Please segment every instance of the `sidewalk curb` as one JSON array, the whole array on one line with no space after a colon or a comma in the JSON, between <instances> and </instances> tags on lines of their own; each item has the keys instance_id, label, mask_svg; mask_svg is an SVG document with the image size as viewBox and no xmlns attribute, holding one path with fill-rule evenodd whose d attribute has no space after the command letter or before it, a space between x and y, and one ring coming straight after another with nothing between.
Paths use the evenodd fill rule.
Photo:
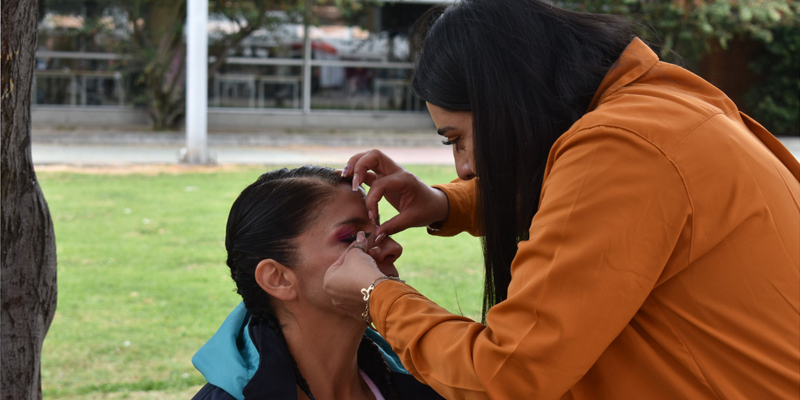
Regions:
<instances>
[{"instance_id":1,"label":"sidewalk curb","mask_svg":"<svg viewBox=\"0 0 800 400\"><path fill-rule=\"evenodd\" d=\"M433 147L440 145L440 138L432 132L383 132L362 131L345 133L335 132L291 133L285 132L241 133L216 132L207 134L207 143L211 146L243 146L276 147L301 146L338 147ZM32 142L39 144L82 145L109 145L180 146L186 144L185 132L120 131L116 132L82 131L33 130L32 135Z\"/></svg>"}]
</instances>

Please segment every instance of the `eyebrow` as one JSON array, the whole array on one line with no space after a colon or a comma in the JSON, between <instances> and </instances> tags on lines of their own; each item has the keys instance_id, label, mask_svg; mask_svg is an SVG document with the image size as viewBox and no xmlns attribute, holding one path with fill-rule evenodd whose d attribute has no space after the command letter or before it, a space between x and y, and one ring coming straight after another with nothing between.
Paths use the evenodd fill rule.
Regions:
<instances>
[{"instance_id":1,"label":"eyebrow","mask_svg":"<svg viewBox=\"0 0 800 400\"><path fill-rule=\"evenodd\" d=\"M344 225L365 225L369 223L369 220L364 218L356 217L357 218L353 218L346 220L342 221L334 225L334 227L338 227Z\"/></svg>"},{"instance_id":2,"label":"eyebrow","mask_svg":"<svg viewBox=\"0 0 800 400\"><path fill-rule=\"evenodd\" d=\"M438 135L445 136L445 134L449 131L456 129L455 127L451 126L446 126L437 130Z\"/></svg>"}]
</instances>

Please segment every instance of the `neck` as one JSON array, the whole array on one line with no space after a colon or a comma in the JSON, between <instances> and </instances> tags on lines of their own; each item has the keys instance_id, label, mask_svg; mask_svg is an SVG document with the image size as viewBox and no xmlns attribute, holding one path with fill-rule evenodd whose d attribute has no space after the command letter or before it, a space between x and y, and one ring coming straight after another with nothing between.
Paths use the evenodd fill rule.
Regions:
<instances>
[{"instance_id":1,"label":"neck","mask_svg":"<svg viewBox=\"0 0 800 400\"><path fill-rule=\"evenodd\" d=\"M284 323L283 330L289 349L316 400L349 399L373 399L371 393L358 373L357 352L365 327L363 323L348 317L315 312L317 310L303 310L281 319Z\"/></svg>"}]
</instances>

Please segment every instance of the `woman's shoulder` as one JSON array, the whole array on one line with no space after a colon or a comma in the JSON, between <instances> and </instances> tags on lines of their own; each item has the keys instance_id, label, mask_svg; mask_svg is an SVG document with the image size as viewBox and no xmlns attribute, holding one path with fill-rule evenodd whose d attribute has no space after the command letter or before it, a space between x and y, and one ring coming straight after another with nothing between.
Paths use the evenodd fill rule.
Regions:
<instances>
[{"instance_id":1,"label":"woman's shoulder","mask_svg":"<svg viewBox=\"0 0 800 400\"><path fill-rule=\"evenodd\" d=\"M631 137L635 136L650 143L664 152L683 148L675 145L685 140L687 135L701 131L716 132L706 136L710 140L724 140L729 130L745 128L735 104L722 92L714 86L686 70L676 66L659 62L638 79L618 89L613 93L604 97L597 106L585 114L566 132L564 136L600 136L617 133L626 133Z\"/></svg>"}]
</instances>

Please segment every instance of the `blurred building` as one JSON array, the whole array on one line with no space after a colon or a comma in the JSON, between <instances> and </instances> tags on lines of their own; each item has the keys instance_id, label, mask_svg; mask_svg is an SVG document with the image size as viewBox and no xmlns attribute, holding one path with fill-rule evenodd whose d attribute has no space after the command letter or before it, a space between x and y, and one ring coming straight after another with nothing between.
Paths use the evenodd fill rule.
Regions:
<instances>
[{"instance_id":1,"label":"blurred building","mask_svg":"<svg viewBox=\"0 0 800 400\"><path fill-rule=\"evenodd\" d=\"M264 129L273 128L353 129L377 127L393 129L425 129L434 127L423 103L412 94L409 79L412 66L409 60L408 31L415 20L439 0L384 0L381 5L367 5L359 20L354 22L334 6L317 6L312 9L319 24L306 26L304 22L285 22L276 29L255 31L235 48L230 49L223 65L209 78L209 129ZM39 44L33 90L33 124L64 127L111 126L149 126L149 118L145 106L148 94L140 78L121 68L126 55L106 43L130 40L128 30L112 28L126 25L114 9L86 11L84 2L76 1L73 13L64 4L56 11L46 10L39 27ZM210 43L239 28L233 21L211 14L208 25ZM94 13L93 24L105 24L106 29L93 36L86 13ZM175 60L175 68L181 68L180 60Z\"/></svg>"}]
</instances>

